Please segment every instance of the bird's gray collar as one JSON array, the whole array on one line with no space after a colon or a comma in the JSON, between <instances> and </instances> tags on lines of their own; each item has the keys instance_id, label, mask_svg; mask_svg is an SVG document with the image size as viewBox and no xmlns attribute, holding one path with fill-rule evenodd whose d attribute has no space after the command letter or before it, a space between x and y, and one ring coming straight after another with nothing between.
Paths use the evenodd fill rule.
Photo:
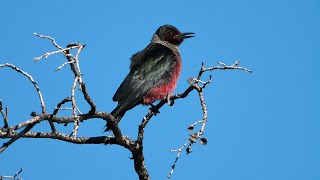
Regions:
<instances>
[{"instance_id":1,"label":"bird's gray collar","mask_svg":"<svg viewBox=\"0 0 320 180\"><path fill-rule=\"evenodd\" d=\"M169 48L173 50L179 51L178 46L170 43L169 42L160 40L160 39L157 34L154 34L152 38L151 42L160 44Z\"/></svg>"}]
</instances>

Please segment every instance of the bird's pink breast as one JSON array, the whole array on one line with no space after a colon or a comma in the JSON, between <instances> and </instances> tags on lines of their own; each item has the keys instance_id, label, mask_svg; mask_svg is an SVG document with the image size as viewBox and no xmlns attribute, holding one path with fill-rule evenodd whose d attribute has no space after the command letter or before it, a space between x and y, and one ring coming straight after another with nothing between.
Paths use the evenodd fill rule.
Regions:
<instances>
[{"instance_id":1,"label":"bird's pink breast","mask_svg":"<svg viewBox=\"0 0 320 180\"><path fill-rule=\"evenodd\" d=\"M177 62L174 68L173 67L173 72L168 83L161 86L157 86L150 89L144 97L143 100L142 104L148 104L152 103L157 100L161 100L166 98L168 94L171 94L174 90L176 87L177 82L180 75L182 63L181 64L181 60L179 56L177 56Z\"/></svg>"}]
</instances>

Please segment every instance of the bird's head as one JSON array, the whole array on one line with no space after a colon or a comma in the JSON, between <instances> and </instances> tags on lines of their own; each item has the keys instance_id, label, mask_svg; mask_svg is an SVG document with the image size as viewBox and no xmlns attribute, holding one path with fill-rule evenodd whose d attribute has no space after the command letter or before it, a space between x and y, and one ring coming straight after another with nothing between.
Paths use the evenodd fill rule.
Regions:
<instances>
[{"instance_id":1,"label":"bird's head","mask_svg":"<svg viewBox=\"0 0 320 180\"><path fill-rule=\"evenodd\" d=\"M176 45L180 45L183 41L184 39L194 37L194 35L195 33L188 32L184 33L182 33L175 27L171 25L165 25L161 26L157 29L156 34L159 38L162 41L166 41L172 44Z\"/></svg>"}]
</instances>

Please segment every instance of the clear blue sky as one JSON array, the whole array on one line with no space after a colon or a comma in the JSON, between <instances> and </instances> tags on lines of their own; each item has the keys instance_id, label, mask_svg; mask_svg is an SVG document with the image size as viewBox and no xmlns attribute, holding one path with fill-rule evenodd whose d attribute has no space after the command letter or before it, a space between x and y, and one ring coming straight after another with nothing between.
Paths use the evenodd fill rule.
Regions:
<instances>
[{"instance_id":1,"label":"clear blue sky","mask_svg":"<svg viewBox=\"0 0 320 180\"><path fill-rule=\"evenodd\" d=\"M117 105L110 99L128 71L130 56L146 46L157 27L164 24L173 24L181 30L195 32L196 38L188 39L180 48L183 60L183 71L175 93L182 92L188 85L185 79L196 75L203 60L207 66L213 66L219 60L231 65L236 60L241 60L241 65L254 70L253 74L237 71L218 71L205 74L204 77L213 74L213 83L204 91L209 111L209 120L204 134L208 141L208 146L195 145L190 155L182 154L172 179L260 180L320 180L320 120L319 115L320 89L319 85L320 47L320 2L316 0L273 0L257 1L251 0L235 1L172 1L166 0L154 2L112 1L108 2L94 1L31 1L1 0L0 5L0 63L12 63L31 74L38 83L43 93L48 110L52 110L59 101L69 95L72 82L72 75L67 67L58 72L53 71L65 61L61 55L56 55L37 63L33 63L33 58L54 49L50 42L33 36L33 32L53 36L60 45L64 46L71 42L79 42L87 44L80 58L81 68L89 91L100 111L110 111ZM76 145L55 140L21 139L0 155L0 175L12 175L22 167L26 170L20 176L24 179L137 179L129 153L126 149L115 146L93 145ZM177 101L174 107L164 107L159 115L152 119L146 130L144 146L146 164L153 179L165 179L176 155L168 150L180 147L188 138L187 126L201 118L201 112L196 92L192 94L186 99ZM26 78L8 69L0 69L0 98L9 109L9 122L13 125L28 119L31 111L41 112L36 92ZM139 107L127 113L120 124L125 134L135 137L138 124L147 111L147 107ZM78 135L87 136L102 136L104 121L83 122ZM44 122L33 130L49 131L48 123ZM78 104L83 112L88 111L88 106L80 99ZM70 133L71 125L67 128L60 126L59 130ZM8 141L0 139L0 143ZM78 100L82 97L79 92Z\"/></svg>"}]
</instances>

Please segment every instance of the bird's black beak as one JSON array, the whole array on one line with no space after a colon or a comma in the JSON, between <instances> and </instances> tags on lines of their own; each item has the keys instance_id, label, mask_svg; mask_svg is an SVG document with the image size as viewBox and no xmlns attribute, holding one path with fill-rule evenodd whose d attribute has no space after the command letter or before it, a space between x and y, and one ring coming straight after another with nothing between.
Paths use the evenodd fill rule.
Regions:
<instances>
[{"instance_id":1,"label":"bird's black beak","mask_svg":"<svg viewBox=\"0 0 320 180\"><path fill-rule=\"evenodd\" d=\"M185 33L181 33L181 38L183 39L195 37L194 34L196 34L191 32L187 32Z\"/></svg>"},{"instance_id":2,"label":"bird's black beak","mask_svg":"<svg viewBox=\"0 0 320 180\"><path fill-rule=\"evenodd\" d=\"M195 33L189 32L185 32L187 33L181 33L175 36L174 38L182 42L183 40L183 39L195 37L194 36Z\"/></svg>"}]
</instances>

